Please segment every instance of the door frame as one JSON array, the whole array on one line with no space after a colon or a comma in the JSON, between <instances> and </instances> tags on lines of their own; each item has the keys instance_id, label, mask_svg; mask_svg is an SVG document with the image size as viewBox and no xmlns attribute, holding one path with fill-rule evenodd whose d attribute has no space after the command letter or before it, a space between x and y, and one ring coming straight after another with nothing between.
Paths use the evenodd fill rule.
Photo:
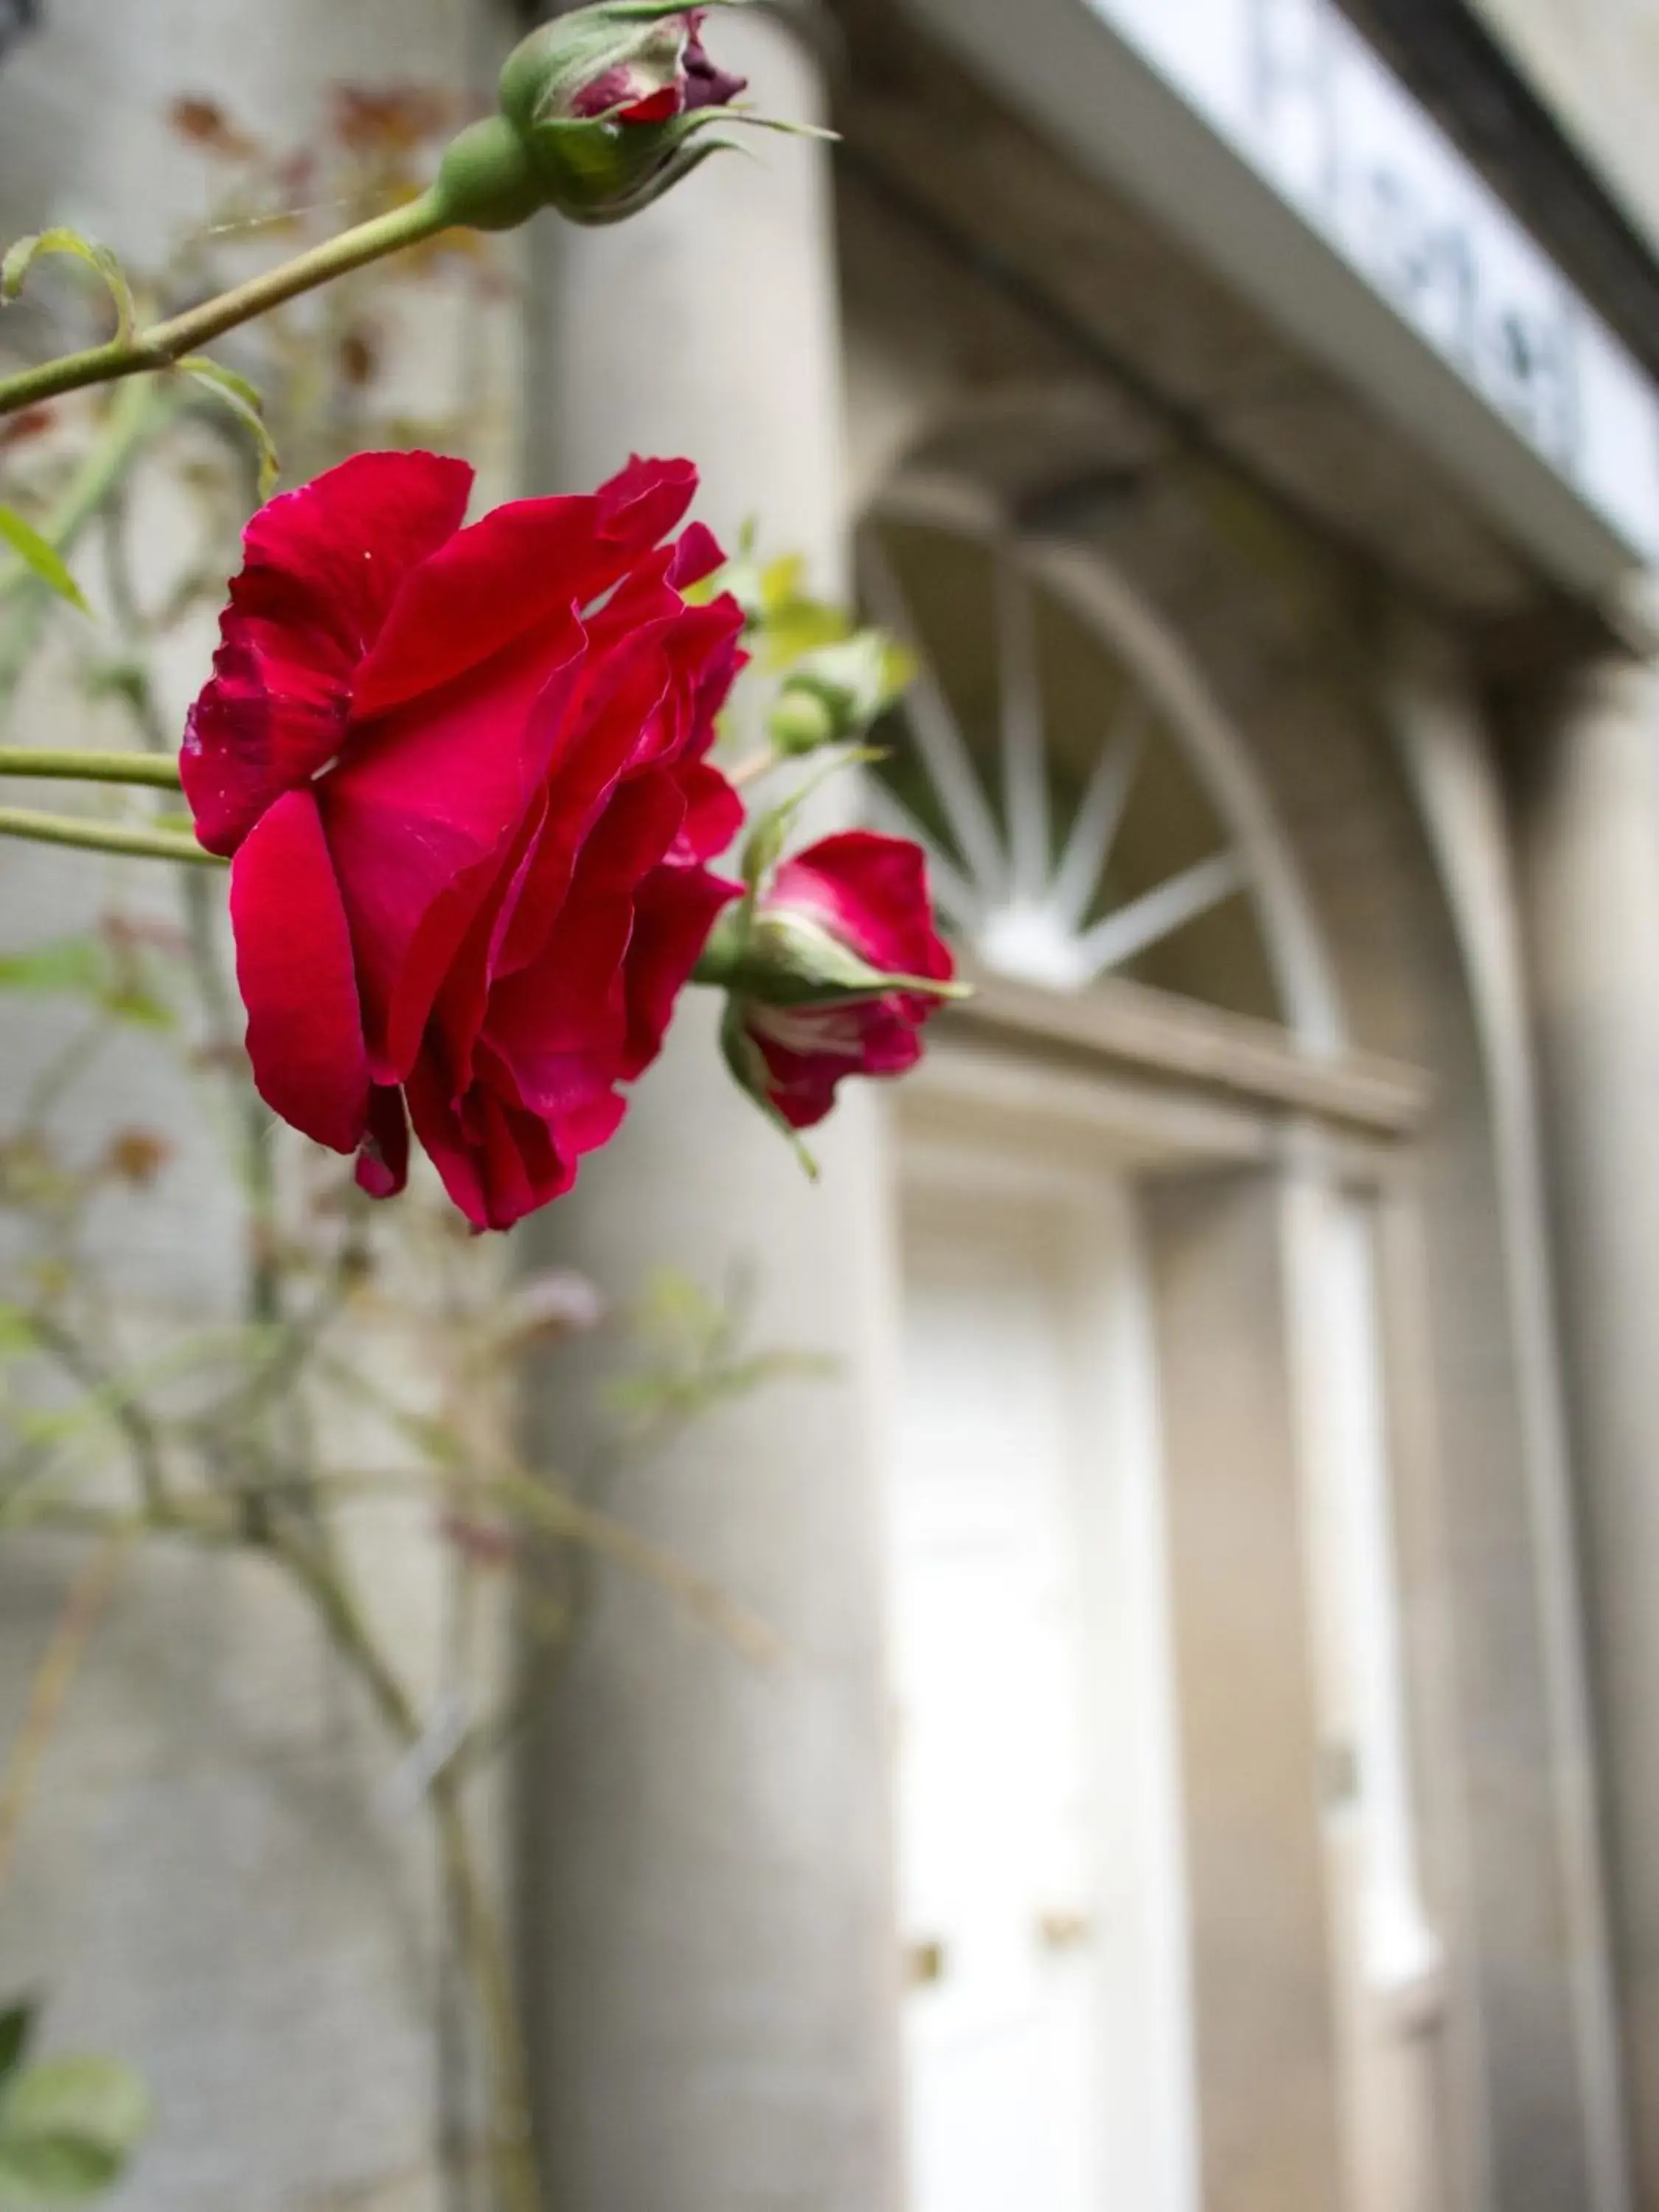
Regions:
<instances>
[{"instance_id":1,"label":"door frame","mask_svg":"<svg viewBox=\"0 0 1659 2212\"><path fill-rule=\"evenodd\" d=\"M1427 1096L1415 1072L1349 1057L1307 1074L1299 1050L1269 1051L1250 1025L1160 1004L1159 995L1126 986L1103 1002L1134 1018L1128 1046L1111 1022L1096 1048L1088 1021L1065 1000L1024 990L1012 1023L1000 1005L940 1021L935 1049L891 1104L894 1223L903 1180L945 1176L971 1163L984 1188L1055 1187L1079 1176L1127 1178L1137 1192L1205 1176L1255 1176L1270 1193L1284 1325L1281 1377L1299 1498L1297 1529L1307 1683L1322 1747L1352 1728L1351 1658L1333 1657L1330 1636L1352 1563L1329 1539L1329 1409L1319 1335L1329 1241L1310 1229L1334 1208L1363 1206L1376 1220L1377 1400L1387 1425L1386 1509L1395 1537L1384 1601L1396 1618L1407 1610L1401 1581L1411 1573L1411 1614L1427 1646L1399 1652L1393 1715L1405 1738L1397 1756L1415 1789L1407 1844L1409 1902L1445 1943L1445 1972L1420 2002L1403 2009L1386 1989L1370 1989L1341 1887L1351 1876L1353 1840L1322 1817L1319 1772L1308 1776L1308 1816L1318 1827L1328 1942L1332 2131L1341 2150L1325 2203L1369 2212L1379 2155L1374 2087L1379 2052L1408 2038L1430 2046L1413 2061L1431 2133L1464 2106L1477 2075L1480 2025L1460 1939L1468 1875L1447 1669L1455 1635L1446 1596L1430 1368L1419 1340L1423 1284L1413 1147ZM1205 2138L1209 2087L1200 2049L1195 2132ZM1401 1863L1399 1826L1388 1845L1396 1881ZM1451 2147L1440 2141L1430 2159L1444 2174Z\"/></svg>"}]
</instances>

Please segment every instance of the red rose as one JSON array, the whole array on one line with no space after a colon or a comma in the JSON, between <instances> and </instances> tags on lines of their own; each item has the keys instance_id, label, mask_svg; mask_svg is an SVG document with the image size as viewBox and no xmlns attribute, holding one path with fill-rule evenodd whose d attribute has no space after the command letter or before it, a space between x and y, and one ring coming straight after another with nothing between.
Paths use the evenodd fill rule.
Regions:
<instances>
[{"instance_id":1,"label":"red rose","mask_svg":"<svg viewBox=\"0 0 1659 2212\"><path fill-rule=\"evenodd\" d=\"M847 1075L894 1076L911 1068L921 1056L921 1030L951 990L903 989L913 980L949 988L956 969L951 954L935 931L921 851L906 841L856 830L825 839L781 864L735 952L729 1024L737 1024L744 1048L738 1054L728 1027L727 1047L736 1073L795 1130L822 1121L833 1108L836 1085Z\"/></svg>"},{"instance_id":2,"label":"red rose","mask_svg":"<svg viewBox=\"0 0 1659 2212\"><path fill-rule=\"evenodd\" d=\"M249 524L210 680L190 714L181 767L200 842L232 860L231 909L255 1080L273 1110L321 1144L359 1157L358 1181L378 1197L404 1186L410 1121L456 1203L477 1226L504 1228L570 1187L580 1154L606 1142L624 1112L617 1088L648 1066L714 919L736 889L708 870L742 820L738 797L706 758L716 713L740 664L741 612L728 598L694 609L677 588L714 571L722 556L700 525L665 547L696 488L690 463L637 460L592 496L522 501L461 527L472 471L459 460L397 452L362 455L265 507Z\"/></svg>"}]
</instances>

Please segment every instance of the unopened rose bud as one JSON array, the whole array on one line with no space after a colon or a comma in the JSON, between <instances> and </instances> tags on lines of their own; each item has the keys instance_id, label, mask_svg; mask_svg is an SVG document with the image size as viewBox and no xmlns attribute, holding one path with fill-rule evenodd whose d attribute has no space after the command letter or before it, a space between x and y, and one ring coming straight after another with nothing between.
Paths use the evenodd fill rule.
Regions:
<instances>
[{"instance_id":1,"label":"unopened rose bud","mask_svg":"<svg viewBox=\"0 0 1659 2212\"><path fill-rule=\"evenodd\" d=\"M804 689L787 684L767 717L766 729L776 751L786 757L800 757L835 743L840 732L835 713L823 700Z\"/></svg>"},{"instance_id":2,"label":"unopened rose bud","mask_svg":"<svg viewBox=\"0 0 1659 2212\"><path fill-rule=\"evenodd\" d=\"M729 995L721 1042L738 1084L793 1131L809 1127L830 1112L838 1081L849 1075L889 1076L903 1073L921 1056L921 1030L944 1000L962 996L951 954L935 931L921 850L907 842L857 830L827 838L781 864L768 889L721 918L697 971L699 980L724 983Z\"/></svg>"},{"instance_id":3,"label":"unopened rose bud","mask_svg":"<svg viewBox=\"0 0 1659 2212\"><path fill-rule=\"evenodd\" d=\"M810 653L790 671L768 720L768 730L778 751L793 757L861 737L902 693L911 672L908 654L879 630L867 630Z\"/></svg>"},{"instance_id":4,"label":"unopened rose bud","mask_svg":"<svg viewBox=\"0 0 1659 2212\"><path fill-rule=\"evenodd\" d=\"M501 113L461 134L446 154L436 187L455 222L487 229L510 228L544 205L585 225L617 222L647 206L726 141L706 136L706 128L744 88L744 80L720 70L702 44L705 8L687 9L674 0L602 0L555 19L530 34L508 58L500 82Z\"/></svg>"}]
</instances>

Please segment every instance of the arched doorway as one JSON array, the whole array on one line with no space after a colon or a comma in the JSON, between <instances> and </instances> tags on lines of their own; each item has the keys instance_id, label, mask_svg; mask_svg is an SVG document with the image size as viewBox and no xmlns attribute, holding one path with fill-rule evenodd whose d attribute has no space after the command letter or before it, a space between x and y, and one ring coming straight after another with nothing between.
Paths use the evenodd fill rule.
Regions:
<instances>
[{"instance_id":1,"label":"arched doorway","mask_svg":"<svg viewBox=\"0 0 1659 2212\"><path fill-rule=\"evenodd\" d=\"M1020 2183L1042 2212L1179 2212L1264 2203L1241 2176L1270 2159L1283 2206L1422 2212L1437 2202L1424 2042L1438 1997L1438 1947L1421 1896L1398 1651L1385 1311L1401 1290L1393 1164L1410 1113L1364 1091L1311 905L1249 752L1178 642L1092 549L1012 527L994 501L952 478L910 477L884 496L861 533L860 573L867 608L911 647L918 679L887 731L874 812L927 848L945 918L986 989L901 1113L904 1338L890 1522L915 2212L1000 2212Z\"/></svg>"}]
</instances>

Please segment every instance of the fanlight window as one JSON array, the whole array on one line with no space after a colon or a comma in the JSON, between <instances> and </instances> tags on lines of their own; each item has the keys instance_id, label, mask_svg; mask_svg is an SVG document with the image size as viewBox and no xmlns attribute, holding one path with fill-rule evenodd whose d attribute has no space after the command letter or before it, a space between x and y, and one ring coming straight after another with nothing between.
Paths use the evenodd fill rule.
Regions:
<instances>
[{"instance_id":1,"label":"fanlight window","mask_svg":"<svg viewBox=\"0 0 1659 2212\"><path fill-rule=\"evenodd\" d=\"M1061 991L1080 991L1115 974L1290 1027L1320 1048L1337 1042L1335 1006L1292 864L1243 749L1170 639L1091 551L1059 541L1026 539L924 490L889 501L861 535L860 581L868 614L904 639L920 662L920 676L877 737L888 750L874 804L878 824L922 842L946 927L990 970Z\"/></svg>"}]
</instances>

